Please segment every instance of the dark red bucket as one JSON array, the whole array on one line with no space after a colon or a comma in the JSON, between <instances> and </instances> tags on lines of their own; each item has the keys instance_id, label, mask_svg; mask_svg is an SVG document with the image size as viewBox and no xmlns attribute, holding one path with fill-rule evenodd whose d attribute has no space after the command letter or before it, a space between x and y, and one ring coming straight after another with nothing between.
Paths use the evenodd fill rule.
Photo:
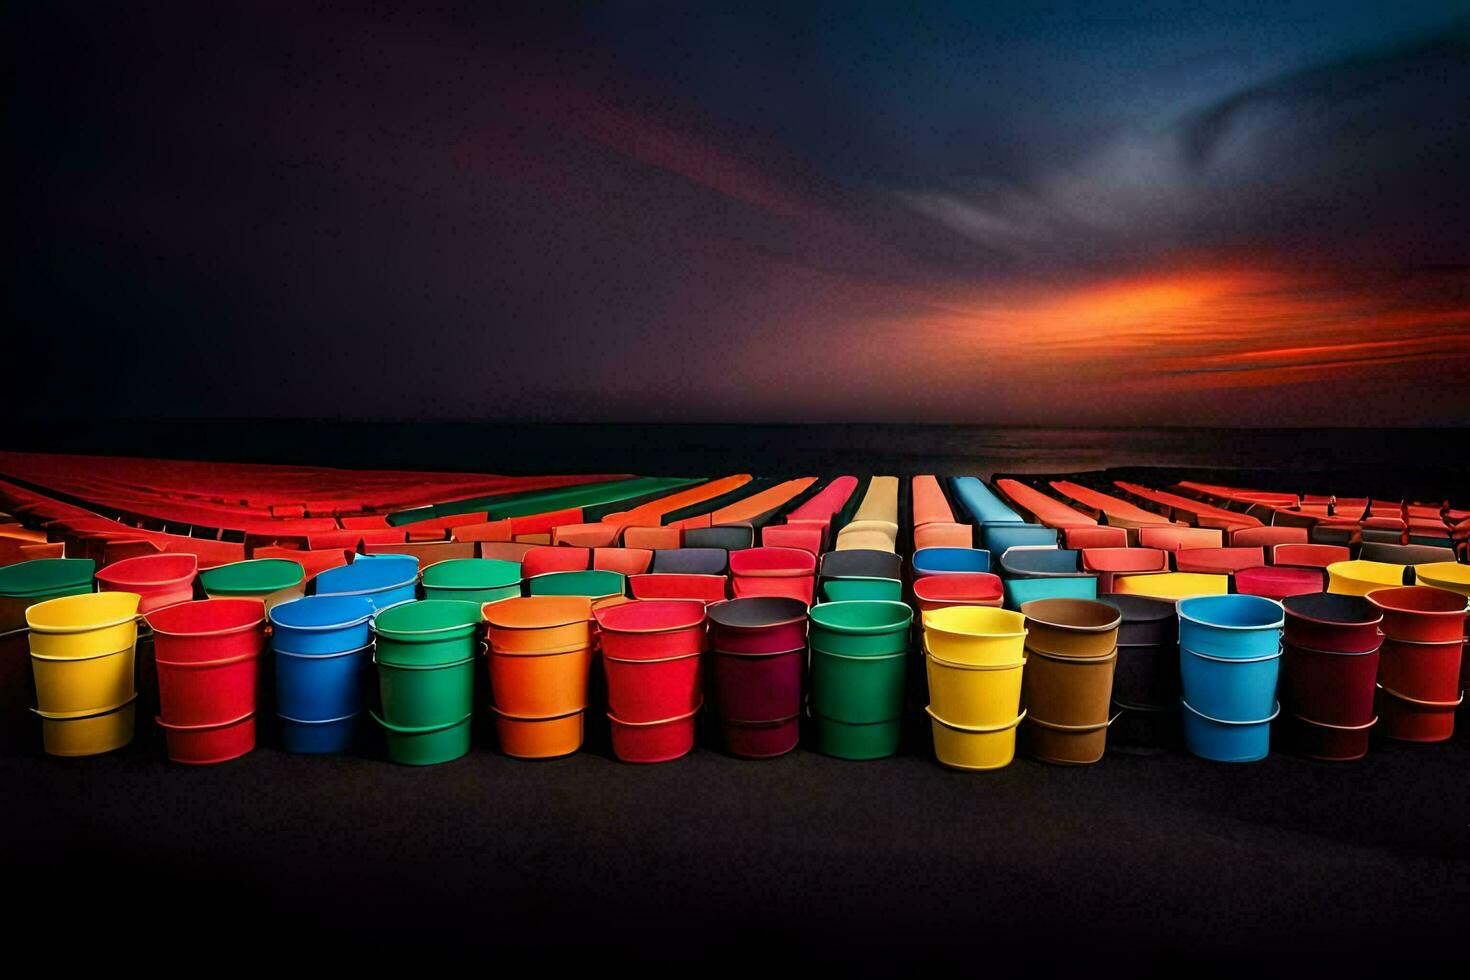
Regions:
<instances>
[{"instance_id":1,"label":"dark red bucket","mask_svg":"<svg viewBox=\"0 0 1470 980\"><path fill-rule=\"evenodd\" d=\"M761 722L723 721L721 725L727 751L732 755L743 758L756 759L772 758L787 754L795 748L799 741L799 714L788 718Z\"/></svg>"},{"instance_id":2,"label":"dark red bucket","mask_svg":"<svg viewBox=\"0 0 1470 980\"><path fill-rule=\"evenodd\" d=\"M195 765L220 763L241 757L254 749L256 740L255 714L240 717L220 724L190 726L176 725L159 718L157 723L165 730L166 752L171 761Z\"/></svg>"},{"instance_id":3,"label":"dark red bucket","mask_svg":"<svg viewBox=\"0 0 1470 980\"><path fill-rule=\"evenodd\" d=\"M1378 650L1356 654L1347 654L1311 649L1288 643L1283 645L1281 681L1281 700L1289 712L1326 724L1344 726L1363 726L1374 717L1375 686L1379 670L1380 656Z\"/></svg>"},{"instance_id":4,"label":"dark red bucket","mask_svg":"<svg viewBox=\"0 0 1470 980\"><path fill-rule=\"evenodd\" d=\"M713 657L714 674L713 679L717 710L722 719L761 722L786 718L799 714L801 706L802 677L806 658L805 646L775 654L741 654L716 650Z\"/></svg>"},{"instance_id":5,"label":"dark red bucket","mask_svg":"<svg viewBox=\"0 0 1470 980\"><path fill-rule=\"evenodd\" d=\"M1237 593L1281 600L1291 596L1316 594L1321 592L1323 587L1323 576L1321 570L1283 566L1260 566L1238 570L1233 577Z\"/></svg>"},{"instance_id":6,"label":"dark red bucket","mask_svg":"<svg viewBox=\"0 0 1470 980\"><path fill-rule=\"evenodd\" d=\"M1308 649L1342 653L1362 653L1377 649L1383 639L1379 627L1383 618L1382 611L1361 596L1322 594L1291 596L1281 601L1285 610L1284 641Z\"/></svg>"},{"instance_id":7,"label":"dark red bucket","mask_svg":"<svg viewBox=\"0 0 1470 980\"><path fill-rule=\"evenodd\" d=\"M659 660L625 659L604 656L607 684L608 703L611 715L629 724L642 725L691 713L702 703L702 657L696 653Z\"/></svg>"},{"instance_id":8,"label":"dark red bucket","mask_svg":"<svg viewBox=\"0 0 1470 980\"><path fill-rule=\"evenodd\" d=\"M706 617L704 603L695 600L677 599L634 600L616 605L600 607L593 611L601 632L601 645L605 656L625 660L658 660L695 654L704 649ZM671 712L657 717L672 717Z\"/></svg>"},{"instance_id":9,"label":"dark red bucket","mask_svg":"<svg viewBox=\"0 0 1470 980\"><path fill-rule=\"evenodd\" d=\"M177 663L155 658L159 692L160 719L164 723L178 727L216 726L240 719L256 710L260 675L260 659L254 652L220 660L196 663Z\"/></svg>"},{"instance_id":10,"label":"dark red bucket","mask_svg":"<svg viewBox=\"0 0 1470 980\"><path fill-rule=\"evenodd\" d=\"M1458 639L1445 643L1417 643L1388 639L1383 643L1377 681L1385 688L1410 698L1428 702L1444 702L1454 700L1460 693L1460 670L1464 641Z\"/></svg>"},{"instance_id":11,"label":"dark red bucket","mask_svg":"<svg viewBox=\"0 0 1470 980\"><path fill-rule=\"evenodd\" d=\"M248 654L260 655L266 644L264 604L258 598L217 598L175 604L149 613L146 618L155 635L155 654L158 660L176 663L213 662Z\"/></svg>"},{"instance_id":12,"label":"dark red bucket","mask_svg":"<svg viewBox=\"0 0 1470 980\"><path fill-rule=\"evenodd\" d=\"M1309 758L1327 761L1351 761L1363 758L1368 753L1371 729L1379 720L1373 716L1367 723L1350 726L1328 724L1293 714L1290 718L1290 740L1296 752Z\"/></svg>"},{"instance_id":13,"label":"dark red bucket","mask_svg":"<svg viewBox=\"0 0 1470 980\"><path fill-rule=\"evenodd\" d=\"M1455 711L1463 700L1463 694L1450 702L1428 702L1406 697L1380 686L1377 703L1382 733L1388 738L1413 742L1439 742L1448 740L1453 736Z\"/></svg>"},{"instance_id":14,"label":"dark red bucket","mask_svg":"<svg viewBox=\"0 0 1470 980\"><path fill-rule=\"evenodd\" d=\"M806 642L808 606L800 600L784 597L735 598L708 606L712 648L726 652L758 654L780 653L804 646Z\"/></svg>"},{"instance_id":15,"label":"dark red bucket","mask_svg":"<svg viewBox=\"0 0 1470 980\"><path fill-rule=\"evenodd\" d=\"M1383 612L1382 631L1391 639L1427 643L1437 643L1464 638L1467 598L1460 594L1426 586L1405 586L1378 590L1368 593L1367 600Z\"/></svg>"},{"instance_id":16,"label":"dark red bucket","mask_svg":"<svg viewBox=\"0 0 1470 980\"><path fill-rule=\"evenodd\" d=\"M694 746L697 708L679 716L646 722L629 722L609 713L608 717L611 723L611 741L614 754L620 761L641 764L667 762L687 754Z\"/></svg>"}]
</instances>

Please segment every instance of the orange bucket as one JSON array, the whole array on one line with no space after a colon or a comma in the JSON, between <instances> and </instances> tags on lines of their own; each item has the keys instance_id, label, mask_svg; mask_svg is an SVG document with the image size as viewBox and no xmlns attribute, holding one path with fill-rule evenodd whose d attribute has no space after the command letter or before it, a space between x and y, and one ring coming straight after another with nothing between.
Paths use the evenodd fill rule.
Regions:
<instances>
[{"instance_id":1,"label":"orange bucket","mask_svg":"<svg viewBox=\"0 0 1470 980\"><path fill-rule=\"evenodd\" d=\"M496 709L514 716L541 718L582 710L587 706L589 677L592 656L589 645L531 653L504 653L486 649L493 702Z\"/></svg>"},{"instance_id":2,"label":"orange bucket","mask_svg":"<svg viewBox=\"0 0 1470 980\"><path fill-rule=\"evenodd\" d=\"M538 718L514 716L493 708L496 718L496 726L501 752L515 758L536 759L555 758L575 753L582 745L584 711L580 710L559 716Z\"/></svg>"},{"instance_id":3,"label":"orange bucket","mask_svg":"<svg viewBox=\"0 0 1470 980\"><path fill-rule=\"evenodd\" d=\"M504 653L532 653L553 650L562 650L590 645L593 637L592 599L582 596L535 596L531 597L514 597L482 605L482 618L488 622L488 641L494 651Z\"/></svg>"}]
</instances>

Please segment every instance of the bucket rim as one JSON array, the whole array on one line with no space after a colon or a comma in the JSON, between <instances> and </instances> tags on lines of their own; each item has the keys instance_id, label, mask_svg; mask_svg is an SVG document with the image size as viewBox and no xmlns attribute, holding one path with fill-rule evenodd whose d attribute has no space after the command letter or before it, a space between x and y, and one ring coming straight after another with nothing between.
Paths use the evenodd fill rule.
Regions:
<instances>
[{"instance_id":1,"label":"bucket rim","mask_svg":"<svg viewBox=\"0 0 1470 980\"><path fill-rule=\"evenodd\" d=\"M541 649L529 651L510 651L497 649L493 643L481 641L479 645L481 654L487 656L528 657L562 655L593 649L594 644L590 639L585 642L579 642L546 649Z\"/></svg>"},{"instance_id":2,"label":"bucket rim","mask_svg":"<svg viewBox=\"0 0 1470 980\"><path fill-rule=\"evenodd\" d=\"M1302 600L1309 597L1325 596L1330 594L1323 592L1307 594L1309 596L1295 596L1287 597L1281 601L1286 616L1307 622L1330 627L1362 627L1381 624L1383 617L1382 609L1369 602L1368 604L1378 610L1376 618L1364 620L1334 620L1320 618L1292 608L1290 604L1293 600ZM1367 602L1366 597L1350 596L1341 596L1345 599L1360 598Z\"/></svg>"},{"instance_id":3,"label":"bucket rim","mask_svg":"<svg viewBox=\"0 0 1470 980\"><path fill-rule=\"evenodd\" d=\"M1379 716L1375 714L1371 721L1365 724L1350 726L1321 722L1293 712L1290 716L1297 721L1315 727L1343 731L1361 731L1369 729L1376 725L1379 720Z\"/></svg>"},{"instance_id":4,"label":"bucket rim","mask_svg":"<svg viewBox=\"0 0 1470 980\"><path fill-rule=\"evenodd\" d=\"M1449 702L1431 701L1414 698L1390 689L1380 683L1375 685L1376 689L1381 691L1397 700L1422 707L1442 710L1457 708L1464 700L1465 693L1462 689L1460 696L1456 700Z\"/></svg>"},{"instance_id":5,"label":"bucket rim","mask_svg":"<svg viewBox=\"0 0 1470 980\"><path fill-rule=\"evenodd\" d=\"M1383 634L1383 645L1391 643L1409 646L1449 646L1462 645L1466 644L1466 638L1462 636L1456 639L1439 641L1429 641L1401 639Z\"/></svg>"},{"instance_id":6,"label":"bucket rim","mask_svg":"<svg viewBox=\"0 0 1470 980\"><path fill-rule=\"evenodd\" d=\"M97 581L126 586L134 586L149 587L170 585L192 580L199 575L197 556L165 552L156 554L142 555L120 560L97 570L93 576ZM155 562L162 558L193 559L191 569L187 575L176 575L162 578L150 579L120 580L114 575L109 576L108 572L114 572L120 566L138 562Z\"/></svg>"},{"instance_id":7,"label":"bucket rim","mask_svg":"<svg viewBox=\"0 0 1470 980\"><path fill-rule=\"evenodd\" d=\"M321 592L316 592L315 595L328 597L345 596L369 596L388 592L408 586L416 585L418 580L416 575L401 582L381 585L374 588Z\"/></svg>"},{"instance_id":8,"label":"bucket rim","mask_svg":"<svg viewBox=\"0 0 1470 980\"><path fill-rule=\"evenodd\" d=\"M1201 659L1236 664L1264 662L1281 658L1284 651L1284 643L1279 643L1276 653L1264 656L1245 658L1220 657L1199 652L1184 646L1180 646L1181 653L1187 653Z\"/></svg>"},{"instance_id":9,"label":"bucket rim","mask_svg":"<svg viewBox=\"0 0 1470 980\"><path fill-rule=\"evenodd\" d=\"M393 724L380 717L376 711L368 708L367 712L383 729L399 734L430 734L458 727L472 720L473 712L451 722L427 726L410 727Z\"/></svg>"},{"instance_id":10,"label":"bucket rim","mask_svg":"<svg viewBox=\"0 0 1470 980\"><path fill-rule=\"evenodd\" d=\"M129 622L136 622L146 617L136 611L136 605L141 602L142 596L136 593L117 591L119 592L89 592L57 597L29 606L26 610L26 627L31 632L46 635L72 635L103 630L123 625ZM50 603L93 596L132 596L137 600L132 613L99 623L89 624L84 626L48 627L44 625L39 626L31 622L30 615L32 610Z\"/></svg>"},{"instance_id":11,"label":"bucket rim","mask_svg":"<svg viewBox=\"0 0 1470 980\"><path fill-rule=\"evenodd\" d=\"M634 598L628 602L593 608L592 617L603 632L635 635L669 633L694 630L705 626L707 621L706 605L703 600L678 598L654 598L644 599ZM616 618L616 610L635 608L644 603L675 604L687 608L691 615L697 610L700 616L694 621L666 627L624 628L608 625L603 616L610 614Z\"/></svg>"},{"instance_id":12,"label":"bucket rim","mask_svg":"<svg viewBox=\"0 0 1470 980\"><path fill-rule=\"evenodd\" d=\"M627 727L640 728L654 727L688 719L694 716L704 706L704 700L702 696L700 702L689 712L668 718L645 722L629 722L618 718L610 711L606 713L606 717L615 724Z\"/></svg>"},{"instance_id":13,"label":"bucket rim","mask_svg":"<svg viewBox=\"0 0 1470 980\"><path fill-rule=\"evenodd\" d=\"M298 586L303 586L306 580L304 567L300 563L288 558L278 557L266 557L262 558L252 558L200 570L197 575L206 591L214 590L228 596L244 596L269 594ZM210 578L217 579L224 570L238 570L243 566L294 566L297 573L294 581L286 581L285 575L279 580L281 584L272 586L269 584L252 588L231 588L228 582L224 588L209 585Z\"/></svg>"},{"instance_id":14,"label":"bucket rim","mask_svg":"<svg viewBox=\"0 0 1470 980\"><path fill-rule=\"evenodd\" d=\"M747 596L726 599L710 603L706 606L706 613L710 622L718 628L752 632L806 622L810 607L799 599L783 596ZM778 602L782 606L789 606L792 610L790 615L755 624L721 622L716 615L725 612L729 603L744 603L767 602L772 600Z\"/></svg>"},{"instance_id":15,"label":"bucket rim","mask_svg":"<svg viewBox=\"0 0 1470 980\"><path fill-rule=\"evenodd\" d=\"M809 607L808 618L812 625L839 634L861 636L873 636L907 631L913 624L913 609L907 603L897 600L869 599L856 599L824 602ZM852 627L840 626L819 620L817 616L819 610L833 611L833 607L847 607L859 604L869 607L882 606L892 609L896 612L899 607L904 611L904 619L900 622L874 626L860 626Z\"/></svg>"},{"instance_id":16,"label":"bucket rim","mask_svg":"<svg viewBox=\"0 0 1470 980\"><path fill-rule=\"evenodd\" d=\"M310 600L344 598L345 596L334 594L316 594L296 598L276 605L266 614L269 621L273 627L306 632L320 632L347 629L369 622L377 611L370 605L363 607L364 611L358 616L338 623L320 624L305 624L299 625L280 621L277 617L282 610L287 610L299 603L321 604Z\"/></svg>"},{"instance_id":17,"label":"bucket rim","mask_svg":"<svg viewBox=\"0 0 1470 980\"><path fill-rule=\"evenodd\" d=\"M945 608L956 608L954 606L925 611L925 615L921 616L921 627L926 632L932 631L948 636L963 638L973 638L996 639L1028 635L1029 631L1024 625L1026 617L1013 610L998 609L998 612L1021 618L1022 627L1019 631L978 633L971 631L962 631L931 623L932 614L945 611ZM977 606L972 608L996 609L998 607Z\"/></svg>"},{"instance_id":18,"label":"bucket rim","mask_svg":"<svg viewBox=\"0 0 1470 980\"><path fill-rule=\"evenodd\" d=\"M199 732L224 729L236 726L253 719L257 713L253 710L244 715L227 721L194 725L182 725L168 722L160 715L155 717L155 721L160 727L170 731L191 732Z\"/></svg>"},{"instance_id":19,"label":"bucket rim","mask_svg":"<svg viewBox=\"0 0 1470 980\"><path fill-rule=\"evenodd\" d=\"M80 720L112 714L122 710L132 705L137 701L139 694L135 691L132 696L115 705L99 709L91 708L73 712L48 712L35 707L28 707L30 711L42 719L58 721Z\"/></svg>"},{"instance_id":20,"label":"bucket rim","mask_svg":"<svg viewBox=\"0 0 1470 980\"><path fill-rule=\"evenodd\" d=\"M493 629L522 631L554 628L582 623L590 623L594 621L591 605L591 597L571 596L535 595L531 596L517 596L482 604L481 609L482 619ZM587 610L585 615L578 616L568 612L554 618L555 622L541 623L533 626L515 625L507 625L497 622L487 610L502 606L518 599L523 603L514 608L522 608L525 603L535 600L570 600L583 599L587 600ZM559 604L541 602L536 605Z\"/></svg>"},{"instance_id":21,"label":"bucket rim","mask_svg":"<svg viewBox=\"0 0 1470 980\"><path fill-rule=\"evenodd\" d=\"M524 716L512 714L504 711L491 704L489 710L497 716L513 721L530 722L542 722L560 720L585 713L586 707L581 708L570 711L548 716Z\"/></svg>"},{"instance_id":22,"label":"bucket rim","mask_svg":"<svg viewBox=\"0 0 1470 980\"><path fill-rule=\"evenodd\" d=\"M277 718L294 724L307 725L319 725L336 724L355 719L361 716L364 712L360 711L352 714L330 719L299 719L277 712Z\"/></svg>"},{"instance_id":23,"label":"bucket rim","mask_svg":"<svg viewBox=\"0 0 1470 980\"><path fill-rule=\"evenodd\" d=\"M820 654L845 660L879 662L907 656L909 651L907 649L893 653L867 656L860 656L833 652L813 646L812 651L813 655Z\"/></svg>"},{"instance_id":24,"label":"bucket rim","mask_svg":"<svg viewBox=\"0 0 1470 980\"><path fill-rule=\"evenodd\" d=\"M744 657L755 658L766 657L785 656L797 653L805 653L808 649L808 645L803 645L784 650L763 652L743 652L723 650L716 648L711 649L710 653L717 656Z\"/></svg>"},{"instance_id":25,"label":"bucket rim","mask_svg":"<svg viewBox=\"0 0 1470 980\"><path fill-rule=\"evenodd\" d=\"M1444 617L1465 616L1470 609L1470 598L1455 592L1426 585L1414 585L1410 586L1388 586L1367 592L1363 598L1386 613L1399 613L1419 616ZM1457 609L1416 609L1387 605L1384 599L1375 598L1383 593L1399 593L1412 590L1417 593L1421 590L1456 597L1463 601L1463 605Z\"/></svg>"},{"instance_id":26,"label":"bucket rim","mask_svg":"<svg viewBox=\"0 0 1470 980\"><path fill-rule=\"evenodd\" d=\"M1056 731L1075 733L1087 733L1109 728L1124 712L1118 711L1104 721L1099 723L1076 726L1063 725L1047 721L1033 716L1027 719L1029 724L1033 724Z\"/></svg>"},{"instance_id":27,"label":"bucket rim","mask_svg":"<svg viewBox=\"0 0 1470 980\"><path fill-rule=\"evenodd\" d=\"M1380 643L1371 649L1364 651L1335 651L1306 646L1289 640L1283 640L1282 645L1283 654L1287 649L1291 649L1306 653L1334 656L1365 656L1380 652L1383 640L1388 639L1379 631Z\"/></svg>"},{"instance_id":28,"label":"bucket rim","mask_svg":"<svg viewBox=\"0 0 1470 980\"><path fill-rule=\"evenodd\" d=\"M1176 602L1176 610L1181 622L1185 620L1207 628L1247 632L1257 632L1272 629L1278 629L1284 626L1285 613L1283 604L1279 601L1264 597L1235 594L1231 598L1257 600L1274 605L1281 613L1281 617L1271 623L1265 624L1239 625L1212 623L1186 614L1185 603L1206 599L1220 599L1223 595L1199 595L1180 598Z\"/></svg>"},{"instance_id":29,"label":"bucket rim","mask_svg":"<svg viewBox=\"0 0 1470 980\"><path fill-rule=\"evenodd\" d=\"M933 654L926 647L923 651L923 655L928 659L942 666L954 669L983 671L988 670L1007 670L1021 668L1027 663L1028 658L1024 657L1018 661L999 664L964 664L946 660Z\"/></svg>"},{"instance_id":30,"label":"bucket rim","mask_svg":"<svg viewBox=\"0 0 1470 980\"><path fill-rule=\"evenodd\" d=\"M1207 715L1190 705L1182 696L1179 703L1191 713L1205 720L1223 725L1240 726L1250 726L1267 724L1279 716L1281 709L1280 700L1274 701L1274 711L1264 719L1241 721L1220 719Z\"/></svg>"},{"instance_id":31,"label":"bucket rim","mask_svg":"<svg viewBox=\"0 0 1470 980\"><path fill-rule=\"evenodd\" d=\"M701 650L696 652L667 657L643 659L624 658L608 656L605 652L602 659L612 662L636 664L650 664L674 662L703 656L705 651Z\"/></svg>"},{"instance_id":32,"label":"bucket rim","mask_svg":"<svg viewBox=\"0 0 1470 980\"><path fill-rule=\"evenodd\" d=\"M929 717L949 729L969 734L992 734L1014 729L1027 717L1028 709L1022 709L1017 717L1006 723L996 726L975 727L959 725L942 718L935 713L931 705L926 705L925 710Z\"/></svg>"},{"instance_id":33,"label":"bucket rim","mask_svg":"<svg viewBox=\"0 0 1470 980\"><path fill-rule=\"evenodd\" d=\"M370 619L371 628L376 634L401 642L431 642L441 634L452 634L464 631L474 632L484 621L480 607L485 604L471 601L448 599L423 599L400 603L374 611ZM385 627L379 626L379 620L384 616L406 608L412 603L415 607L422 608L423 604L452 604L467 607L464 615L468 615L468 609L473 609L475 615L472 621L422 629L401 629L391 626Z\"/></svg>"},{"instance_id":34,"label":"bucket rim","mask_svg":"<svg viewBox=\"0 0 1470 980\"><path fill-rule=\"evenodd\" d=\"M1108 655L1097 657L1088 657L1060 654L1039 650L1027 644L1023 644L1023 649L1030 654L1054 661L1084 664L1106 664L1115 661L1119 655L1116 645Z\"/></svg>"},{"instance_id":35,"label":"bucket rim","mask_svg":"<svg viewBox=\"0 0 1470 980\"><path fill-rule=\"evenodd\" d=\"M775 719L752 721L721 717L720 724L746 728L773 728L788 724L794 720L799 720L802 714L798 711L797 713Z\"/></svg>"},{"instance_id":36,"label":"bucket rim","mask_svg":"<svg viewBox=\"0 0 1470 980\"><path fill-rule=\"evenodd\" d=\"M1103 600L1074 599L1067 597L1050 597L1031 600L1021 604L1020 611L1029 623L1033 621L1043 625L1078 633L1103 633L1120 627L1123 621L1123 614L1121 609ZM1106 606L1118 614L1110 623L1099 625L1081 625L1057 622L1033 615L1027 611L1026 607L1030 606L1034 607L1042 603L1079 602Z\"/></svg>"},{"instance_id":37,"label":"bucket rim","mask_svg":"<svg viewBox=\"0 0 1470 980\"><path fill-rule=\"evenodd\" d=\"M413 665L379 660L375 651L372 661L375 667L385 667L393 669L412 670L429 670L446 669L452 667L460 667L474 662L475 655L455 661L442 663Z\"/></svg>"}]
</instances>

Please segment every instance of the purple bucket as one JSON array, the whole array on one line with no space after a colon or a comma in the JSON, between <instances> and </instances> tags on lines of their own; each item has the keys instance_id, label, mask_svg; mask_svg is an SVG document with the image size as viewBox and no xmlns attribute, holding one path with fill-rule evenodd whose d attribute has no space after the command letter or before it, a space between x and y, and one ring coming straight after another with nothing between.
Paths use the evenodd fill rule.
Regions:
<instances>
[{"instance_id":1,"label":"purple bucket","mask_svg":"<svg viewBox=\"0 0 1470 980\"><path fill-rule=\"evenodd\" d=\"M799 715L761 722L724 721L721 725L727 751L731 754L742 758L757 759L771 758L787 754L797 746L799 739Z\"/></svg>"},{"instance_id":2,"label":"purple bucket","mask_svg":"<svg viewBox=\"0 0 1470 980\"><path fill-rule=\"evenodd\" d=\"M713 658L713 679L717 712L724 721L765 722L800 714L802 679L806 657L805 646L773 654L741 654L716 649Z\"/></svg>"},{"instance_id":3,"label":"purple bucket","mask_svg":"<svg viewBox=\"0 0 1470 980\"><path fill-rule=\"evenodd\" d=\"M808 609L805 603L788 597L763 596L738 598L712 604L708 608L712 646L717 650L740 654L769 654L782 653L805 645Z\"/></svg>"}]
</instances>

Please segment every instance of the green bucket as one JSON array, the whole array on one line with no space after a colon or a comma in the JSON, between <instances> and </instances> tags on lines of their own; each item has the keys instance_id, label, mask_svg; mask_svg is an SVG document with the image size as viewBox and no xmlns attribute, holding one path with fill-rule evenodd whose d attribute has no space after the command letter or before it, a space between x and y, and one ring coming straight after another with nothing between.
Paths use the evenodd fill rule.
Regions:
<instances>
[{"instance_id":1,"label":"green bucket","mask_svg":"<svg viewBox=\"0 0 1470 980\"><path fill-rule=\"evenodd\" d=\"M824 579L822 585L823 594L826 601L833 602L868 600L891 601L900 601L902 597L902 583L896 579L868 577L841 577Z\"/></svg>"},{"instance_id":2,"label":"green bucket","mask_svg":"<svg viewBox=\"0 0 1470 980\"><path fill-rule=\"evenodd\" d=\"M906 652L877 656L850 656L813 649L811 657L811 703L814 712L828 718L849 723L862 724L893 720L902 716L906 673Z\"/></svg>"},{"instance_id":3,"label":"green bucket","mask_svg":"<svg viewBox=\"0 0 1470 980\"><path fill-rule=\"evenodd\" d=\"M607 570L582 570L576 571L550 572L527 579L527 594L531 596L544 596L551 595L601 597L612 595L622 595L625 591L625 575Z\"/></svg>"},{"instance_id":4,"label":"green bucket","mask_svg":"<svg viewBox=\"0 0 1470 980\"><path fill-rule=\"evenodd\" d=\"M901 719L869 723L850 723L827 718L818 714L814 716L817 751L836 758L859 761L886 758L896 754L901 735Z\"/></svg>"},{"instance_id":5,"label":"green bucket","mask_svg":"<svg viewBox=\"0 0 1470 980\"><path fill-rule=\"evenodd\" d=\"M481 604L520 596L521 567L518 562L480 558L466 558L438 562L423 569L422 582L426 599L457 600Z\"/></svg>"},{"instance_id":6,"label":"green bucket","mask_svg":"<svg viewBox=\"0 0 1470 980\"><path fill-rule=\"evenodd\" d=\"M204 591L208 597L258 597L265 601L268 609L281 601L298 596L303 592L300 587L305 577L303 566L292 560L281 558L265 558L236 562L201 571L199 577Z\"/></svg>"},{"instance_id":7,"label":"green bucket","mask_svg":"<svg viewBox=\"0 0 1470 980\"><path fill-rule=\"evenodd\" d=\"M24 611L29 606L51 599L92 592L95 563L92 559L46 558L20 562L0 569L0 634L26 627Z\"/></svg>"},{"instance_id":8,"label":"green bucket","mask_svg":"<svg viewBox=\"0 0 1470 980\"><path fill-rule=\"evenodd\" d=\"M400 666L429 666L453 663L474 655L481 622L480 604L473 602L438 599L427 599L401 603L378 612L373 619L373 628L377 638L376 653L378 662Z\"/></svg>"},{"instance_id":9,"label":"green bucket","mask_svg":"<svg viewBox=\"0 0 1470 980\"><path fill-rule=\"evenodd\" d=\"M809 641L813 649L854 657L878 657L907 651L909 643L909 632L913 617L912 609L903 602L884 600L852 600L823 603L813 606L810 611Z\"/></svg>"},{"instance_id":10,"label":"green bucket","mask_svg":"<svg viewBox=\"0 0 1470 980\"><path fill-rule=\"evenodd\" d=\"M461 758L469 752L471 745L471 730L472 714L446 724L414 727L391 724L372 712L372 716L385 731L388 755L391 761L405 765L421 766L441 764Z\"/></svg>"},{"instance_id":11,"label":"green bucket","mask_svg":"<svg viewBox=\"0 0 1470 980\"><path fill-rule=\"evenodd\" d=\"M376 661L384 721L400 728L428 728L451 724L473 711L475 657L469 657L456 663L412 666Z\"/></svg>"}]
</instances>

